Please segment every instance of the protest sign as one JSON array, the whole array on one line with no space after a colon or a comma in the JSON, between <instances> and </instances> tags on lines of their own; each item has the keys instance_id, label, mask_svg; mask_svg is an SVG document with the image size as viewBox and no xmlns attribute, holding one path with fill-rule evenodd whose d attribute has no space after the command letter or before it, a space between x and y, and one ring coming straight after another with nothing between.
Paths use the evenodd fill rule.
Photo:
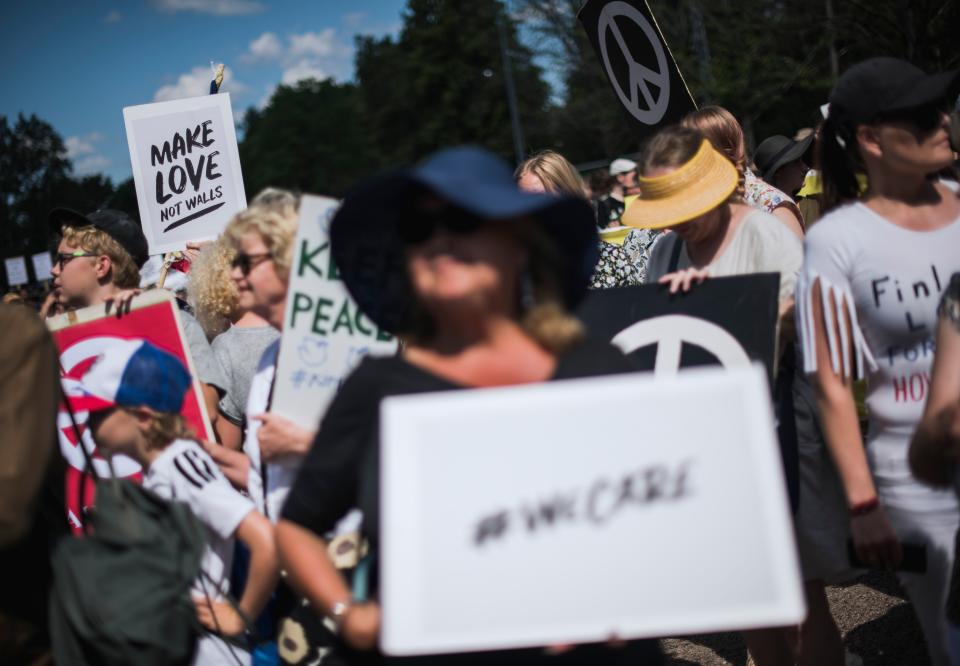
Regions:
<instances>
[{"instance_id":1,"label":"protest sign","mask_svg":"<svg viewBox=\"0 0 960 666\"><path fill-rule=\"evenodd\" d=\"M52 267L52 262L50 252L41 252L31 256L35 277L37 281L49 280L52 279L51 273Z\"/></svg>"},{"instance_id":2,"label":"protest sign","mask_svg":"<svg viewBox=\"0 0 960 666\"><path fill-rule=\"evenodd\" d=\"M684 116L697 108L684 79L647 3L643 0L588 0L577 15L587 34L608 79L621 104L643 134L652 133L656 128L678 122Z\"/></svg>"},{"instance_id":3,"label":"protest sign","mask_svg":"<svg viewBox=\"0 0 960 666\"><path fill-rule=\"evenodd\" d=\"M26 265L24 257L13 257L4 259L7 281L9 286L15 286L25 284L29 282Z\"/></svg>"},{"instance_id":4,"label":"protest sign","mask_svg":"<svg viewBox=\"0 0 960 666\"><path fill-rule=\"evenodd\" d=\"M610 637L639 638L798 624L806 612L791 520L776 447L769 394L761 368L756 366L728 370L701 368L663 378L641 373L528 386L390 397L382 403L380 465L382 647L388 654L407 655L601 641ZM597 418L613 405L641 414L643 418Z\"/></svg>"},{"instance_id":5,"label":"protest sign","mask_svg":"<svg viewBox=\"0 0 960 666\"><path fill-rule=\"evenodd\" d=\"M340 280L330 252L329 223L338 205L335 199L304 195L300 205L300 219L291 271L283 334L280 349L271 411L310 429L316 429L320 418L342 382L364 356L370 353L391 355L397 351L397 341L392 335L380 330L362 314Z\"/></svg>"},{"instance_id":6,"label":"protest sign","mask_svg":"<svg viewBox=\"0 0 960 666\"><path fill-rule=\"evenodd\" d=\"M770 273L710 279L686 292L671 295L663 285L650 285L591 291L577 312L592 336L611 341L627 353L638 369L653 370L659 374L672 374L681 368L714 364L732 367L747 365L754 361L763 362L772 383L776 342L775 338L779 303L779 275Z\"/></svg>"},{"instance_id":7,"label":"protest sign","mask_svg":"<svg viewBox=\"0 0 960 666\"><path fill-rule=\"evenodd\" d=\"M193 383L185 399L182 414L199 437L213 441L214 435L180 322L176 302L168 291L152 290L134 299L129 313L118 318L115 313L106 314L104 305L96 305L52 318L47 321L60 355L61 381L65 395L77 395L82 377L99 355L117 341L135 339L145 340L174 355L185 364L193 377ZM102 477L139 478L141 469L136 462L125 456L114 456L112 460L113 473L105 460L97 454L95 444L86 426L88 412L74 412L83 442L78 442L67 410L62 405L58 417L59 446L67 463L66 494L68 520L75 531L80 527L80 494L84 496L84 508L92 504L94 490L91 477L85 473L85 456L79 446L84 445L93 456L96 472Z\"/></svg>"},{"instance_id":8,"label":"protest sign","mask_svg":"<svg viewBox=\"0 0 960 666\"><path fill-rule=\"evenodd\" d=\"M219 94L123 108L123 113L141 221L151 255L184 249L187 242L211 239L221 232L233 214L247 207L229 94Z\"/></svg>"}]
</instances>

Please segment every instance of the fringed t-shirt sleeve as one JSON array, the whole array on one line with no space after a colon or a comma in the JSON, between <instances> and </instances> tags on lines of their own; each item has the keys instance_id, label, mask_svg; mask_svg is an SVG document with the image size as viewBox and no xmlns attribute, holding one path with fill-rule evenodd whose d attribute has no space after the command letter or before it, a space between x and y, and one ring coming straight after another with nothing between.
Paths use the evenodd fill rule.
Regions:
<instances>
[{"instance_id":1,"label":"fringed t-shirt sleeve","mask_svg":"<svg viewBox=\"0 0 960 666\"><path fill-rule=\"evenodd\" d=\"M810 230L806 237L804 263L797 282L796 304L800 339L802 344L805 372L814 373L817 369L817 341L813 294L819 289L826 344L834 373L844 378L859 379L865 376L867 368L874 371L877 366L860 326L851 280L856 248L854 234L844 233L843 220L831 220L832 224L822 222Z\"/></svg>"}]
</instances>

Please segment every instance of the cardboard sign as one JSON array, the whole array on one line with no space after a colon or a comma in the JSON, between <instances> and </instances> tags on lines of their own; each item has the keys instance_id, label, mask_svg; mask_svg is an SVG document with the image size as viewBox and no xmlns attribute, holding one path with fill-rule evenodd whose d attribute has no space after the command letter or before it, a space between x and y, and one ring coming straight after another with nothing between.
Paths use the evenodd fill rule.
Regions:
<instances>
[{"instance_id":1,"label":"cardboard sign","mask_svg":"<svg viewBox=\"0 0 960 666\"><path fill-rule=\"evenodd\" d=\"M151 255L184 249L187 242L213 239L223 230L232 215L246 207L246 202L229 94L220 94L124 108L123 112L141 221Z\"/></svg>"},{"instance_id":2,"label":"cardboard sign","mask_svg":"<svg viewBox=\"0 0 960 666\"><path fill-rule=\"evenodd\" d=\"M185 364L193 377L193 384L186 396L182 413L198 437L213 441L214 435L180 322L177 306L172 296L164 290L151 290L136 298L132 303L131 312L119 318L114 314L105 314L103 305L93 306L48 319L48 324L60 354L61 378L64 391L68 396L77 394L81 378L98 356L119 340L143 339L176 356ZM82 492L84 509L93 503L94 488L91 476L84 473L86 462L67 411L62 405L58 418L59 439L61 451L67 463L66 494L68 520L75 531L79 531L81 510L80 497ZM96 471L103 479L111 476L110 464L97 453L95 444L86 426L88 412L75 412L83 444L93 456ZM112 458L113 475L121 478L140 477L141 467L127 456L119 455Z\"/></svg>"},{"instance_id":3,"label":"cardboard sign","mask_svg":"<svg viewBox=\"0 0 960 666\"><path fill-rule=\"evenodd\" d=\"M25 284L29 282L26 265L24 257L13 257L4 259L7 281L9 286L15 286Z\"/></svg>"},{"instance_id":4,"label":"cardboard sign","mask_svg":"<svg viewBox=\"0 0 960 666\"><path fill-rule=\"evenodd\" d=\"M620 103L634 121L642 135L652 133L659 127L675 123L697 108L668 46L647 3L643 0L588 0L577 15L587 34L608 79Z\"/></svg>"},{"instance_id":5,"label":"cardboard sign","mask_svg":"<svg viewBox=\"0 0 960 666\"><path fill-rule=\"evenodd\" d=\"M380 330L362 314L340 280L331 256L328 230L330 221L339 203L335 199L304 195L300 205L300 218L290 279L284 329L280 348L271 410L309 429L316 429L321 417L342 383L364 356L370 353L389 355L396 352L397 342L393 336Z\"/></svg>"},{"instance_id":6,"label":"cardboard sign","mask_svg":"<svg viewBox=\"0 0 960 666\"><path fill-rule=\"evenodd\" d=\"M776 447L768 388L760 367L731 370L699 369L665 378L643 373L530 386L391 397L383 402L380 459L382 648L389 654L408 655L602 641L612 636L639 638L797 624L804 618L805 608L791 520ZM615 404L643 418L599 418Z\"/></svg>"},{"instance_id":7,"label":"cardboard sign","mask_svg":"<svg viewBox=\"0 0 960 666\"><path fill-rule=\"evenodd\" d=\"M776 342L776 328L779 304L779 274L771 273L744 276L713 278L693 287L689 292L672 295L660 284L591 291L578 311L590 334L598 338L611 341L625 352L639 370L653 370L659 374L674 374L681 368L717 364L727 367L741 367L757 361L764 365L772 385Z\"/></svg>"},{"instance_id":8,"label":"cardboard sign","mask_svg":"<svg viewBox=\"0 0 960 666\"><path fill-rule=\"evenodd\" d=\"M52 280L51 272L52 268L52 262L50 252L41 252L31 256L36 281Z\"/></svg>"}]
</instances>

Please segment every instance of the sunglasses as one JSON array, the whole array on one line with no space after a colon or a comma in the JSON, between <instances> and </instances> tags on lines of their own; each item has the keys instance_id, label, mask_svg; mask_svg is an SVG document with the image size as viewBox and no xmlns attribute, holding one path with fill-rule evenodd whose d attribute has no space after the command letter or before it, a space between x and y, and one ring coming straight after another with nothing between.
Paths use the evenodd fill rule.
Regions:
<instances>
[{"instance_id":1,"label":"sunglasses","mask_svg":"<svg viewBox=\"0 0 960 666\"><path fill-rule=\"evenodd\" d=\"M940 127L943 122L943 115L951 113L951 104L947 101L940 101L911 109L885 114L878 117L878 122L895 122L909 124L925 133L930 132Z\"/></svg>"},{"instance_id":2,"label":"sunglasses","mask_svg":"<svg viewBox=\"0 0 960 666\"><path fill-rule=\"evenodd\" d=\"M457 235L462 235L474 232L486 221L459 208L449 207L434 209L413 209L402 217L398 225L398 233L401 240L407 244L418 244L424 242L433 236L439 229Z\"/></svg>"},{"instance_id":3,"label":"sunglasses","mask_svg":"<svg viewBox=\"0 0 960 666\"><path fill-rule=\"evenodd\" d=\"M99 255L78 251L71 253L57 253L56 258L53 262L53 266L58 266L62 270L71 261L76 258L83 257L93 257Z\"/></svg>"},{"instance_id":4,"label":"sunglasses","mask_svg":"<svg viewBox=\"0 0 960 666\"><path fill-rule=\"evenodd\" d=\"M271 252L251 254L239 253L231 260L231 268L238 268L244 277L248 276L252 269L258 265L272 258Z\"/></svg>"}]
</instances>

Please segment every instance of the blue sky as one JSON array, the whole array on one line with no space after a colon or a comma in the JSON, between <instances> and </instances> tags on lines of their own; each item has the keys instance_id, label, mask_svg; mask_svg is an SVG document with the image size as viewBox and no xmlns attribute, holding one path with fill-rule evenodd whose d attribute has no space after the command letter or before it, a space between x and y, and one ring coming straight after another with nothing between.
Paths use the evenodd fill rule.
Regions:
<instances>
[{"instance_id":1,"label":"blue sky","mask_svg":"<svg viewBox=\"0 0 960 666\"><path fill-rule=\"evenodd\" d=\"M66 142L76 175L104 173L117 182L131 176L122 115L125 106L206 94L212 74L210 61L227 63L227 76L221 91L230 91L235 115L238 119L246 108L264 104L276 85L310 77L350 80L353 76L353 40L355 34L397 34L405 0L18 0L5 4L0 37L0 112L12 120L18 112L33 113L52 124Z\"/></svg>"}]
</instances>

